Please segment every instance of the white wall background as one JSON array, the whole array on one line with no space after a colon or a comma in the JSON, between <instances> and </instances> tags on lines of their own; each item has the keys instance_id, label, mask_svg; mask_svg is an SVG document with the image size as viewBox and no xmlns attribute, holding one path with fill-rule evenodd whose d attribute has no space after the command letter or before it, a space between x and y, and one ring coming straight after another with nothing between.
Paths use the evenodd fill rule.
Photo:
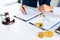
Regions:
<instances>
[{"instance_id":1,"label":"white wall background","mask_svg":"<svg viewBox=\"0 0 60 40\"><path fill-rule=\"evenodd\" d=\"M0 6L3 5L5 5L11 3L18 1L19 0L0 0Z\"/></svg>"},{"instance_id":2,"label":"white wall background","mask_svg":"<svg viewBox=\"0 0 60 40\"><path fill-rule=\"evenodd\" d=\"M51 0L51 6L57 6L57 5L59 1L60 0Z\"/></svg>"}]
</instances>

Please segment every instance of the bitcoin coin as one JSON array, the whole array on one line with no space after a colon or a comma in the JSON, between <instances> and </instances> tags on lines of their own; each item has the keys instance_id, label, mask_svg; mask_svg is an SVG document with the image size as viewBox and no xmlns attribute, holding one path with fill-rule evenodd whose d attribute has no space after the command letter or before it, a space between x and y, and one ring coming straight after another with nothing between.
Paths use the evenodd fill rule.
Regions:
<instances>
[{"instance_id":1,"label":"bitcoin coin","mask_svg":"<svg viewBox=\"0 0 60 40\"><path fill-rule=\"evenodd\" d=\"M41 33L38 33L38 36L39 38L43 38L44 36L43 32L39 32Z\"/></svg>"},{"instance_id":2,"label":"bitcoin coin","mask_svg":"<svg viewBox=\"0 0 60 40\"><path fill-rule=\"evenodd\" d=\"M51 37L55 34L51 31L46 31L48 30L44 31L43 32L44 36L49 37Z\"/></svg>"},{"instance_id":3,"label":"bitcoin coin","mask_svg":"<svg viewBox=\"0 0 60 40\"><path fill-rule=\"evenodd\" d=\"M40 22L36 22L35 24L34 22L34 26L38 28L42 27L43 25L44 24Z\"/></svg>"},{"instance_id":4,"label":"bitcoin coin","mask_svg":"<svg viewBox=\"0 0 60 40\"><path fill-rule=\"evenodd\" d=\"M44 36L46 36L47 35L47 31L43 31Z\"/></svg>"},{"instance_id":5,"label":"bitcoin coin","mask_svg":"<svg viewBox=\"0 0 60 40\"><path fill-rule=\"evenodd\" d=\"M47 33L46 37L51 37L55 34L51 31L47 31L46 35Z\"/></svg>"},{"instance_id":6,"label":"bitcoin coin","mask_svg":"<svg viewBox=\"0 0 60 40\"><path fill-rule=\"evenodd\" d=\"M47 37L51 37L55 34L51 31L46 31L45 29L45 31L38 33L38 37L40 38Z\"/></svg>"}]
</instances>

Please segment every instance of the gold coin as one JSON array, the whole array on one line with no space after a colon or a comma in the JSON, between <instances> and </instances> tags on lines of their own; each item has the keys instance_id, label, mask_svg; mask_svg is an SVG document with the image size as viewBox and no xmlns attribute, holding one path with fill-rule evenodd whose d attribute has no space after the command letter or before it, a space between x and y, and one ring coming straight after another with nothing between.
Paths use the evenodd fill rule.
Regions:
<instances>
[{"instance_id":1,"label":"gold coin","mask_svg":"<svg viewBox=\"0 0 60 40\"><path fill-rule=\"evenodd\" d=\"M46 31L45 29L45 31L38 33L38 37L40 38L47 37L51 37L55 34L51 31Z\"/></svg>"},{"instance_id":2,"label":"gold coin","mask_svg":"<svg viewBox=\"0 0 60 40\"><path fill-rule=\"evenodd\" d=\"M51 31L47 31L46 35L47 33L46 37L51 37L55 34Z\"/></svg>"},{"instance_id":3,"label":"gold coin","mask_svg":"<svg viewBox=\"0 0 60 40\"><path fill-rule=\"evenodd\" d=\"M44 36L43 32L39 32L41 33L38 33L38 36L39 38L43 38Z\"/></svg>"},{"instance_id":4,"label":"gold coin","mask_svg":"<svg viewBox=\"0 0 60 40\"><path fill-rule=\"evenodd\" d=\"M47 30L43 31L44 36L48 35L47 34L47 31L45 31Z\"/></svg>"},{"instance_id":5,"label":"gold coin","mask_svg":"<svg viewBox=\"0 0 60 40\"><path fill-rule=\"evenodd\" d=\"M51 37L55 34L51 31L45 31L43 32L44 36L49 37Z\"/></svg>"},{"instance_id":6,"label":"gold coin","mask_svg":"<svg viewBox=\"0 0 60 40\"><path fill-rule=\"evenodd\" d=\"M39 22L35 23L34 22L35 27L39 28L43 26L43 23Z\"/></svg>"}]
</instances>

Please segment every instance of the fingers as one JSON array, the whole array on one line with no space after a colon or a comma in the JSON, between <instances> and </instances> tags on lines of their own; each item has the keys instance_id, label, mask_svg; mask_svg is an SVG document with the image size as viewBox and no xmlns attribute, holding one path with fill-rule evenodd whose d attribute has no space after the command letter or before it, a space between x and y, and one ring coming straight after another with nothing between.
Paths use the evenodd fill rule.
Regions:
<instances>
[{"instance_id":1,"label":"fingers","mask_svg":"<svg viewBox=\"0 0 60 40\"><path fill-rule=\"evenodd\" d=\"M45 4L41 5L38 9L40 10L38 11L44 12L48 12L46 11L50 12L48 11L53 11L53 7L49 6Z\"/></svg>"},{"instance_id":2,"label":"fingers","mask_svg":"<svg viewBox=\"0 0 60 40\"><path fill-rule=\"evenodd\" d=\"M45 10L44 5L41 5L38 9L40 10L38 11L44 12Z\"/></svg>"},{"instance_id":3,"label":"fingers","mask_svg":"<svg viewBox=\"0 0 60 40\"><path fill-rule=\"evenodd\" d=\"M41 12L44 12L45 10L43 7L39 9Z\"/></svg>"},{"instance_id":4,"label":"fingers","mask_svg":"<svg viewBox=\"0 0 60 40\"><path fill-rule=\"evenodd\" d=\"M26 6L24 5L22 5L21 10L23 14L26 14Z\"/></svg>"},{"instance_id":5,"label":"fingers","mask_svg":"<svg viewBox=\"0 0 60 40\"><path fill-rule=\"evenodd\" d=\"M24 12L23 8L21 8L22 13L25 14L25 10Z\"/></svg>"}]
</instances>

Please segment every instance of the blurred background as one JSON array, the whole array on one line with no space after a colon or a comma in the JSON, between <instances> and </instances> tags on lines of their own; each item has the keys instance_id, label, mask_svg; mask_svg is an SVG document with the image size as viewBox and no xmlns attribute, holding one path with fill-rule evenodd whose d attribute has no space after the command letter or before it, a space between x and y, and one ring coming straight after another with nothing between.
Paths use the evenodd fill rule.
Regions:
<instances>
[{"instance_id":1,"label":"blurred background","mask_svg":"<svg viewBox=\"0 0 60 40\"><path fill-rule=\"evenodd\" d=\"M11 4L18 2L20 0L0 0L0 6L4 5ZM51 6L57 6L57 3L58 5L59 0L51 0ZM21 1L22 1L23 0L21 0Z\"/></svg>"}]
</instances>

